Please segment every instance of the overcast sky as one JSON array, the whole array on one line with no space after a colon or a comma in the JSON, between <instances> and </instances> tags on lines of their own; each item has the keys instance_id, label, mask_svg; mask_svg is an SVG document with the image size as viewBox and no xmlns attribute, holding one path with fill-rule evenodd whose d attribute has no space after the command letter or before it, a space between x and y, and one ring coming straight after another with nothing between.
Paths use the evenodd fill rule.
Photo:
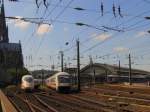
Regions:
<instances>
[{"instance_id":1,"label":"overcast sky","mask_svg":"<svg viewBox=\"0 0 150 112\"><path fill-rule=\"evenodd\" d=\"M6 20L9 27L9 34L10 42L17 42L21 39L23 53L24 57L24 62L30 70L37 69L45 68L45 66L48 70L53 63L57 69L60 64L60 58L58 54L60 50L65 50L64 54L65 62L68 66L72 67L76 65L76 59L75 61L76 53L76 41L79 37L80 42L81 60L82 67L83 66L89 63L89 56L91 55L94 62L97 62L117 65L119 59L121 62L121 66L128 66L128 54L131 53L133 63L132 67L150 71L150 36L147 32L150 28L150 20L147 20L143 17L150 16L150 0L47 0L48 8L46 8L41 0L38 1L42 3L41 4L38 10L34 0L18 0L21 2L10 2L7 0L5 0L5 6L6 16L14 16L19 18L23 17L28 18L43 18L51 25L43 24L42 23L38 25L33 23L29 23L19 20ZM78 26L72 23L84 23L89 25L92 27L84 26ZM112 9L114 3L116 16L115 18ZM101 1L104 9L103 17L101 10ZM85 9L81 11L73 9L79 7ZM119 5L121 10L121 15L119 15L118 9ZM104 25L106 32L102 31ZM120 32L115 30L122 30ZM36 65L43 65L42 67ZM69 44L65 44L67 41Z\"/></svg>"}]
</instances>

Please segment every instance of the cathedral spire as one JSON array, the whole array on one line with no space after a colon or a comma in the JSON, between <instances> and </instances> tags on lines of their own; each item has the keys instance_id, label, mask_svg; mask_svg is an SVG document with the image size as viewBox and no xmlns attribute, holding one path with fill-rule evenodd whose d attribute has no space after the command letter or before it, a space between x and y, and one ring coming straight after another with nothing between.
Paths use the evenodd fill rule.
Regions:
<instances>
[{"instance_id":1,"label":"cathedral spire","mask_svg":"<svg viewBox=\"0 0 150 112\"><path fill-rule=\"evenodd\" d=\"M4 0L0 1L3 3L1 3L0 12L0 43L8 43L9 42L8 33L8 28L6 24L5 15L4 2Z\"/></svg>"}]
</instances>

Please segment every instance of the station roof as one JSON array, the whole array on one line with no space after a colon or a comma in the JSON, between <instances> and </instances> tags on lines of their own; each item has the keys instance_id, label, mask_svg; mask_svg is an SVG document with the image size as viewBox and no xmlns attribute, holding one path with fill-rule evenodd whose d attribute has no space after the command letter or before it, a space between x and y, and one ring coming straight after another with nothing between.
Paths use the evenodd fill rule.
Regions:
<instances>
[{"instance_id":1,"label":"station roof","mask_svg":"<svg viewBox=\"0 0 150 112\"><path fill-rule=\"evenodd\" d=\"M119 72L119 67L114 65L105 64L99 63L92 63L94 64L89 64L85 66L81 69L81 73L83 73L85 70L90 69L92 68L90 67L95 67L102 68L109 71L113 74L117 74L118 70ZM150 72L142 70L136 69L132 69L132 73L135 74L150 75ZM123 73L128 73L129 72L129 68L125 67L120 67L120 72Z\"/></svg>"}]
</instances>

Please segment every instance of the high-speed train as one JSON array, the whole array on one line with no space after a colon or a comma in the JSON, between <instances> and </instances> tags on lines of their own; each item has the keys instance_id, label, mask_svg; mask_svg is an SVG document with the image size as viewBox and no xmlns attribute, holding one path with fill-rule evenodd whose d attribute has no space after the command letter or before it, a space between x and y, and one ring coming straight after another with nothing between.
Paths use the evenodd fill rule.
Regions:
<instances>
[{"instance_id":1,"label":"high-speed train","mask_svg":"<svg viewBox=\"0 0 150 112\"><path fill-rule=\"evenodd\" d=\"M71 87L71 75L65 72L59 72L50 77L45 80L46 86L50 87L50 88L54 89L59 92L60 92L64 91L62 92L70 91Z\"/></svg>"},{"instance_id":2,"label":"high-speed train","mask_svg":"<svg viewBox=\"0 0 150 112\"><path fill-rule=\"evenodd\" d=\"M34 79L32 75L24 75L21 80L21 89L26 90L33 90L34 88Z\"/></svg>"}]
</instances>

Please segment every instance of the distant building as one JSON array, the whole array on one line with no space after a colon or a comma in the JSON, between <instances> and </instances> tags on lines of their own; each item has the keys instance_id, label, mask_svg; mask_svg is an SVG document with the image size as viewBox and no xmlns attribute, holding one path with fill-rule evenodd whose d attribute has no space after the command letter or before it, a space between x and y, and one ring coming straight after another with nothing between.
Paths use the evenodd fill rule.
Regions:
<instances>
[{"instance_id":1,"label":"distant building","mask_svg":"<svg viewBox=\"0 0 150 112\"><path fill-rule=\"evenodd\" d=\"M77 74L77 68L66 68L68 67L64 68L64 72L66 72L74 76Z\"/></svg>"},{"instance_id":2,"label":"distant building","mask_svg":"<svg viewBox=\"0 0 150 112\"><path fill-rule=\"evenodd\" d=\"M22 53L21 42L17 43L9 43L8 28L7 24L6 26L5 12L4 8L4 4L3 1L0 5L0 82L6 82L10 79L10 75L5 72L9 69L14 68L23 68L23 57Z\"/></svg>"},{"instance_id":3,"label":"distant building","mask_svg":"<svg viewBox=\"0 0 150 112\"><path fill-rule=\"evenodd\" d=\"M81 72L81 82L84 83L91 83L96 82L94 83L110 82L128 82L129 78L129 69L124 67L120 67L120 70L118 66L115 66L106 64L96 63L92 63L94 64L90 64L82 68L80 72ZM150 72L145 71L136 69L132 69L132 82L144 82L148 81L150 76Z\"/></svg>"},{"instance_id":4,"label":"distant building","mask_svg":"<svg viewBox=\"0 0 150 112\"><path fill-rule=\"evenodd\" d=\"M30 72L34 78L39 79L41 79L43 76L44 79L49 77L53 75L59 71L55 71L51 70L53 71L49 70L34 70L36 71L32 71Z\"/></svg>"}]
</instances>

